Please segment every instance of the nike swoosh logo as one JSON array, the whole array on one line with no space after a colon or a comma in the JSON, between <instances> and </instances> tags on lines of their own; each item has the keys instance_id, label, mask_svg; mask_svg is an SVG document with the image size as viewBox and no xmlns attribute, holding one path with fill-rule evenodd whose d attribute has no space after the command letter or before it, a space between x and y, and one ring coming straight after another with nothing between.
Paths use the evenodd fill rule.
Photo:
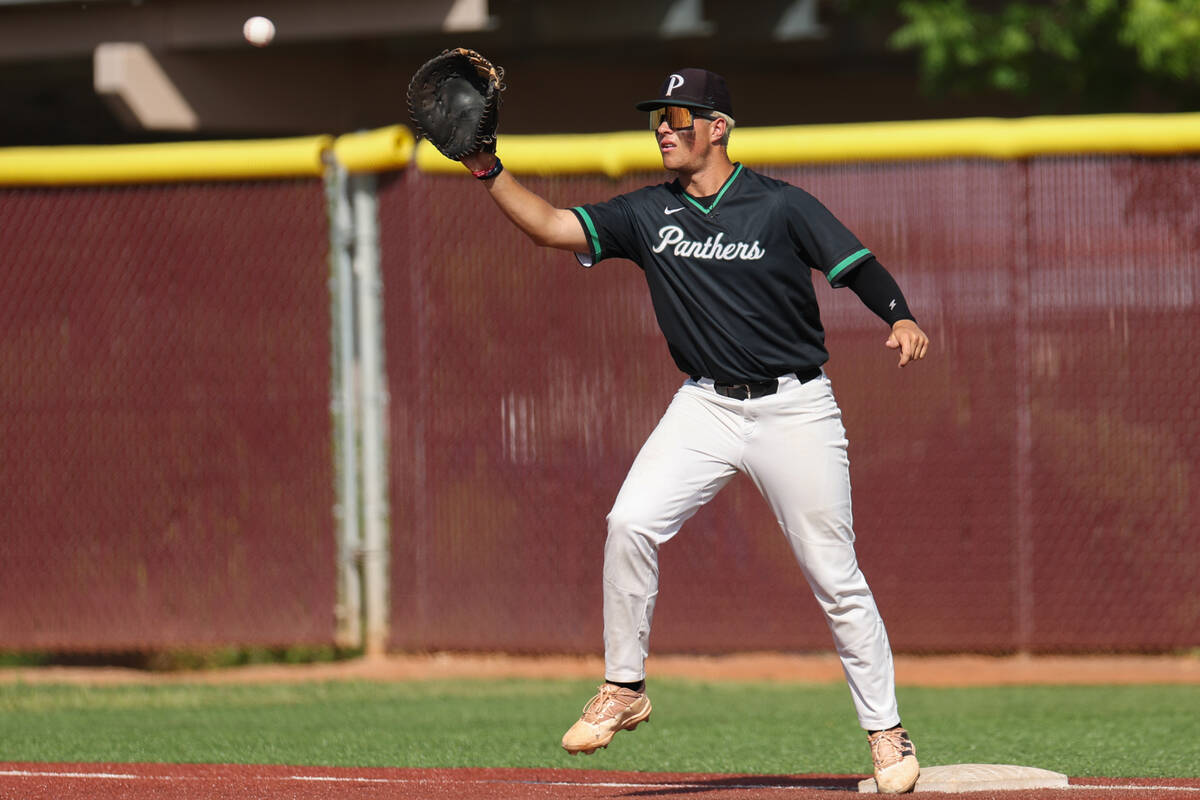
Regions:
<instances>
[{"instance_id":1,"label":"nike swoosh logo","mask_svg":"<svg viewBox=\"0 0 1200 800\"><path fill-rule=\"evenodd\" d=\"M684 210L684 207L670 208L664 207L664 215L671 215Z\"/></svg>"}]
</instances>

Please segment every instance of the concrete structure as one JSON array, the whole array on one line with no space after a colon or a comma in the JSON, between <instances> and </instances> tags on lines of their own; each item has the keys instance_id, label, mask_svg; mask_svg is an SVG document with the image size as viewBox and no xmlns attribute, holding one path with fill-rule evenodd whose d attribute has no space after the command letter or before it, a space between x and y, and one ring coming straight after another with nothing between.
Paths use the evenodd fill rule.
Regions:
<instances>
[{"instance_id":1,"label":"concrete structure","mask_svg":"<svg viewBox=\"0 0 1200 800\"><path fill-rule=\"evenodd\" d=\"M477 48L508 69L511 87L505 98L502 132L533 133L628 130L645 124L631 100L655 89L668 69L699 64L724 73L731 83L740 124L764 125L967 116L974 114L1023 113L1024 108L985 99L972 104L939 102L918 93L913 57L888 51L885 40L897 21L846 13L844 4L821 0L613 0L602 7L579 0L536 2L517 0L271 0L0 0L0 146L340 133L404 121L406 81L420 63L443 48L459 44ZM256 49L242 40L242 21L256 13L272 18L279 32L271 46Z\"/></svg>"}]
</instances>

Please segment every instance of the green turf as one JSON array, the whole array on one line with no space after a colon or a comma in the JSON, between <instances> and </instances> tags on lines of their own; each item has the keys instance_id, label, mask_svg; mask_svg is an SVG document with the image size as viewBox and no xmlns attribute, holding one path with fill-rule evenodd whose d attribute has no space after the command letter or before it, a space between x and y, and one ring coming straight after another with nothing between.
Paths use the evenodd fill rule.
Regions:
<instances>
[{"instance_id":1,"label":"green turf","mask_svg":"<svg viewBox=\"0 0 1200 800\"><path fill-rule=\"evenodd\" d=\"M105 687L0 685L0 761L220 762L360 766L502 766L789 774L812 773L864 774L870 771L867 750L844 685L709 684L663 679L650 684L655 710L652 722L631 733L620 733L610 747L592 756L567 756L557 741L595 688L592 683L515 681L381 683L365 682L271 685ZM1142 686L945 689L901 689L902 711L926 765L972 762L1026 764L1080 776L1200 777L1194 742L1200 741L1200 686Z\"/></svg>"}]
</instances>

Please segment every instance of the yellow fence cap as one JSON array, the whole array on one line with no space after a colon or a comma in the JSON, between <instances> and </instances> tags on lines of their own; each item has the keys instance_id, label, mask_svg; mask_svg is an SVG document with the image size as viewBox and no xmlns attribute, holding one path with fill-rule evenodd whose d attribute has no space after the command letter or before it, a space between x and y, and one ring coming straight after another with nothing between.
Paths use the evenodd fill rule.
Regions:
<instances>
[{"instance_id":1,"label":"yellow fence cap","mask_svg":"<svg viewBox=\"0 0 1200 800\"><path fill-rule=\"evenodd\" d=\"M1200 112L1173 114L1135 114L958 119L954 120L738 128L732 134L730 156L749 165L960 158L1018 159L1046 155L1129 153L1159 155L1200 152ZM462 165L444 157L426 141L415 142L412 132L402 124L333 138L327 135L282 139L193 142L132 145L0 148L0 185L65 185L234 180L320 176L330 155L347 170L367 172L401 169L414 162L422 172L470 176ZM654 172L662 169L661 157L649 130L605 133L550 135L501 135L498 152L507 168L518 174L541 175L603 174L615 178L631 172Z\"/></svg>"},{"instance_id":2,"label":"yellow fence cap","mask_svg":"<svg viewBox=\"0 0 1200 800\"><path fill-rule=\"evenodd\" d=\"M730 143L730 157L748 164L788 164L964 158L1013 159L1044 155L1126 153L1164 154L1200 151L1200 113L1136 114L992 118L735 128ZM592 134L499 136L498 152L507 168L516 173L542 175L592 173L617 177L626 173L661 170L661 158L650 131ZM467 175L462 166L444 157L425 141L417 145L415 163L424 172Z\"/></svg>"},{"instance_id":3,"label":"yellow fence cap","mask_svg":"<svg viewBox=\"0 0 1200 800\"><path fill-rule=\"evenodd\" d=\"M333 146L335 158L346 169L353 172L375 172L403 168L413 160L413 152L416 144L414 134L402 124L339 136Z\"/></svg>"},{"instance_id":4,"label":"yellow fence cap","mask_svg":"<svg viewBox=\"0 0 1200 800\"><path fill-rule=\"evenodd\" d=\"M319 176L324 170L323 155L332 145L332 137L324 135L289 139L165 143L130 145L0 148L0 185L72 185L227 180Z\"/></svg>"},{"instance_id":5,"label":"yellow fence cap","mask_svg":"<svg viewBox=\"0 0 1200 800\"><path fill-rule=\"evenodd\" d=\"M1014 159L1043 155L1125 153L1155 154L1200 151L1200 113L1028 117L1011 119L995 118L972 118L951 120L799 126L734 130L730 154L748 163L786 163L967 158Z\"/></svg>"}]
</instances>

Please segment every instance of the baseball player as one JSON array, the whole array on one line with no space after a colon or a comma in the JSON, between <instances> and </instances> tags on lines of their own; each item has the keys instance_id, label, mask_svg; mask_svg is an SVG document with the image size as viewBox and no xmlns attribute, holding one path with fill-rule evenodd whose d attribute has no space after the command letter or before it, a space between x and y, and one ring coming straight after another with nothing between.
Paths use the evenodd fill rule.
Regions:
<instances>
[{"instance_id":1,"label":"baseball player","mask_svg":"<svg viewBox=\"0 0 1200 800\"><path fill-rule=\"evenodd\" d=\"M834 287L848 287L891 328L885 345L897 351L901 368L925 357L930 341L915 321L896 282L868 249L811 194L731 161L726 150L734 122L732 103L722 76L691 67L668 75L658 96L635 106L648 113L664 165L677 178L604 201L561 210L520 185L492 152L478 152L463 159L509 219L538 245L572 251L585 268L610 258L630 259L643 269L658 322L677 366L687 377L636 458L610 512L603 568L605 682L561 741L568 753L590 753L607 746L617 731L633 729L651 715L644 668L658 584L658 550L739 471L749 475L772 508L827 619L861 726L866 730L880 792L911 791L920 773L914 746L900 719L895 695L892 655L885 627L855 556L846 434L824 365L828 358L812 281L815 270Z\"/></svg>"}]
</instances>

